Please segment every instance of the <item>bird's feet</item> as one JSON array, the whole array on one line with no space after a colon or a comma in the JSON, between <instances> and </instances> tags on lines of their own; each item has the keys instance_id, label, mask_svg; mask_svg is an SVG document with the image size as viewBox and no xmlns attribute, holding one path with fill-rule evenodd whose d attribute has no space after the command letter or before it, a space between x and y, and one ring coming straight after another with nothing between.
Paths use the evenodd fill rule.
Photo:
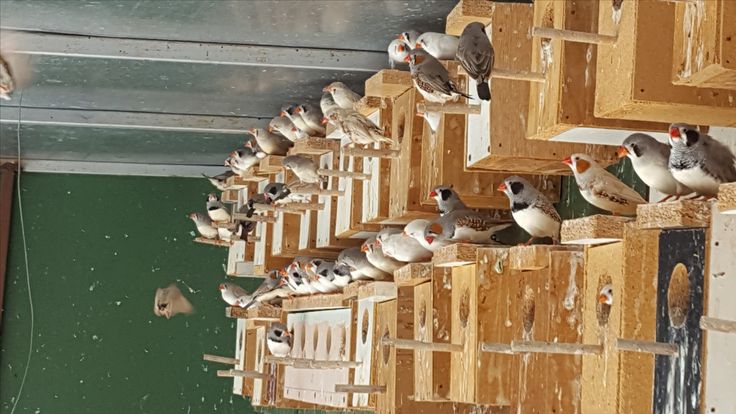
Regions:
<instances>
[{"instance_id":1,"label":"bird's feet","mask_svg":"<svg viewBox=\"0 0 736 414\"><path fill-rule=\"evenodd\" d=\"M658 203L662 203L665 202L674 196L675 195L669 195L658 201ZM679 199L679 197L681 196L677 195L675 200Z\"/></svg>"}]
</instances>

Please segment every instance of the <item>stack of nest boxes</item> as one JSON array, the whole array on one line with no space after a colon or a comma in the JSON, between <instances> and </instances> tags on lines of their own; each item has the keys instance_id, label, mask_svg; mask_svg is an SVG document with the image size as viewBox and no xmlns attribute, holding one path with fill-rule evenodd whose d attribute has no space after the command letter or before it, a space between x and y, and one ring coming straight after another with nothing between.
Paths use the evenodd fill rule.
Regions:
<instances>
[{"instance_id":1,"label":"stack of nest boxes","mask_svg":"<svg viewBox=\"0 0 736 414\"><path fill-rule=\"evenodd\" d=\"M724 184L717 204L689 201L641 206L636 219L596 216L563 222L562 245L505 247L457 244L436 252L431 262L407 265L395 273L393 282L353 283L342 293L285 300L281 308L266 306L246 311L228 307L228 316L239 318L237 365L222 375L236 376L236 393L252 397L254 405L383 412L582 412L722 412L731 406L728 385L733 378L736 308L725 295L735 290L736 188ZM536 0L533 5L462 0L447 18L447 33L459 35L467 23L481 20L492 40L496 55L491 102L462 102L437 110L443 113L438 130L433 133L415 111L427 108L406 71L383 70L368 80L359 110L387 131L395 142L389 149L345 149L337 139L313 139L296 145L294 152L311 154L330 175L328 190L313 197L314 211L275 212L258 224L256 245L233 244L233 274L262 275L300 255L330 258L386 227L437 215L428 193L436 185L451 183L470 207L488 210L497 217L508 217L508 200L494 189L509 174L523 174L554 202L560 199L560 175L569 173L559 161L571 153L586 152L604 165L614 162L616 145L632 132L666 132L669 122L682 121L700 125L736 125L734 90L733 6L726 0L696 2ZM264 345L266 325L277 319L294 330L295 347L287 359L272 358ZM276 156L262 162L254 179L228 198L240 203L271 180L290 180ZM442 62L462 87L472 91L476 88L455 62ZM598 294L607 284L613 288L613 305L601 303Z\"/></svg>"}]
</instances>

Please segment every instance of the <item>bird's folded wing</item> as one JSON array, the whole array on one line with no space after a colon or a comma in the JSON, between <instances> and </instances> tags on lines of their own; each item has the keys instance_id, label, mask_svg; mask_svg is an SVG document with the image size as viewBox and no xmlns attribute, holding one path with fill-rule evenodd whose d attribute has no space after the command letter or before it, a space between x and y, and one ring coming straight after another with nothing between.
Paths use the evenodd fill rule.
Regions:
<instances>
[{"instance_id":1,"label":"bird's folded wing","mask_svg":"<svg viewBox=\"0 0 736 414\"><path fill-rule=\"evenodd\" d=\"M607 171L603 170L604 174L593 183L592 189L594 193L602 197L608 198L615 202L626 204L630 203L635 204L645 204L646 202L639 193L629 187Z\"/></svg>"}]
</instances>

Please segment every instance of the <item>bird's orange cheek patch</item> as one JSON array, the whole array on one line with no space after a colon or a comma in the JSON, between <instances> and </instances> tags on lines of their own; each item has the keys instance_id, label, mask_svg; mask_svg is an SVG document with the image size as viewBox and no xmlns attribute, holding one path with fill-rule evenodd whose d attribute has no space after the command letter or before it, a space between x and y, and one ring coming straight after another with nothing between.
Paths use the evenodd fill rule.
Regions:
<instances>
[{"instance_id":1,"label":"bird's orange cheek patch","mask_svg":"<svg viewBox=\"0 0 736 414\"><path fill-rule=\"evenodd\" d=\"M438 234L442 233L442 229L443 230L441 225L437 223L434 223L430 225L429 230L434 233L437 234Z\"/></svg>"},{"instance_id":2,"label":"bird's orange cheek patch","mask_svg":"<svg viewBox=\"0 0 736 414\"><path fill-rule=\"evenodd\" d=\"M575 166L576 170L578 173L582 173L586 171L590 166L590 162L580 159L576 161Z\"/></svg>"}]
</instances>

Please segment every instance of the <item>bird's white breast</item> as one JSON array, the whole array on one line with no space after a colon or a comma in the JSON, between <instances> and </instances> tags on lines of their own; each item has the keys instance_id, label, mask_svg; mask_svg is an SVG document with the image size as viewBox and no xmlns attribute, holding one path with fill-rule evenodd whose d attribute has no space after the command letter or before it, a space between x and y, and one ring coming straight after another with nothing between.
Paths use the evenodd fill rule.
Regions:
<instances>
[{"instance_id":1,"label":"bird's white breast","mask_svg":"<svg viewBox=\"0 0 736 414\"><path fill-rule=\"evenodd\" d=\"M552 237L553 239L557 239L559 234L560 223L539 209L534 207L530 207L512 213L512 215L517 224L534 237Z\"/></svg>"},{"instance_id":2,"label":"bird's white breast","mask_svg":"<svg viewBox=\"0 0 736 414\"><path fill-rule=\"evenodd\" d=\"M679 181L688 187L700 194L707 195L716 195L718 192L718 187L720 182L713 177L704 172L700 166L698 166L684 170L672 170L672 174L677 181Z\"/></svg>"},{"instance_id":3,"label":"bird's white breast","mask_svg":"<svg viewBox=\"0 0 736 414\"><path fill-rule=\"evenodd\" d=\"M670 171L664 166L641 161L632 163L635 171L641 180L650 187L665 194L672 195L677 194L677 182Z\"/></svg>"},{"instance_id":4,"label":"bird's white breast","mask_svg":"<svg viewBox=\"0 0 736 414\"><path fill-rule=\"evenodd\" d=\"M284 342L278 342L268 339L267 341L267 345L271 354L277 357L285 357L289 355L291 348L288 343Z\"/></svg>"}]
</instances>

